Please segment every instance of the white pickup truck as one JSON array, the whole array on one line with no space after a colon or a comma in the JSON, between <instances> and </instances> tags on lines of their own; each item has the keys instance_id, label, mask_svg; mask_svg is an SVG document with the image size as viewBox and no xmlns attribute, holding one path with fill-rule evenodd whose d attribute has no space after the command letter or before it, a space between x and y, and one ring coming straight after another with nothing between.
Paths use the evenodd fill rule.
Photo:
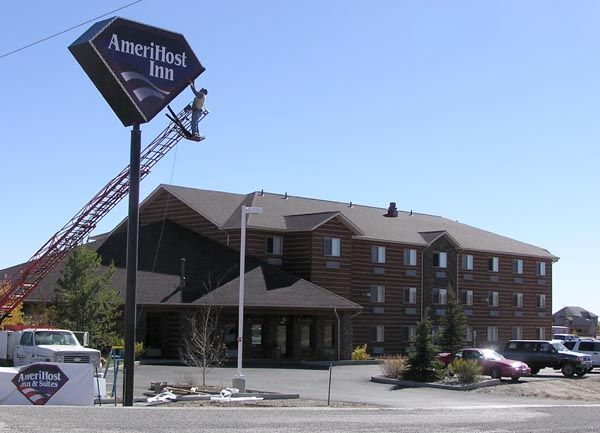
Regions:
<instances>
[{"instance_id":1,"label":"white pickup truck","mask_svg":"<svg viewBox=\"0 0 600 433\"><path fill-rule=\"evenodd\" d=\"M59 329L37 329L26 329L19 331L0 331L0 364L17 366L39 362L78 363L90 363L96 368L100 369L100 351L82 346L74 335L72 331Z\"/></svg>"}]
</instances>

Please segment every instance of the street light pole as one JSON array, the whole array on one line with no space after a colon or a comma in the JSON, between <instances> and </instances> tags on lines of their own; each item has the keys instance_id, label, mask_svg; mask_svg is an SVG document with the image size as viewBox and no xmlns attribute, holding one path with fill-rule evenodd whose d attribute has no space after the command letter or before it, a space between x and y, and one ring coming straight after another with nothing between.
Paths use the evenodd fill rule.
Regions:
<instances>
[{"instance_id":1,"label":"street light pole","mask_svg":"<svg viewBox=\"0 0 600 433\"><path fill-rule=\"evenodd\" d=\"M241 393L246 392L245 377L242 372L243 340L243 325L244 303L245 263L246 224L247 214L262 214L264 208L256 207L249 207L242 205L241 207L240 248L240 266L239 289L238 327L238 334L237 341L238 345L237 356L237 372L233 380L233 387L238 388Z\"/></svg>"}]
</instances>

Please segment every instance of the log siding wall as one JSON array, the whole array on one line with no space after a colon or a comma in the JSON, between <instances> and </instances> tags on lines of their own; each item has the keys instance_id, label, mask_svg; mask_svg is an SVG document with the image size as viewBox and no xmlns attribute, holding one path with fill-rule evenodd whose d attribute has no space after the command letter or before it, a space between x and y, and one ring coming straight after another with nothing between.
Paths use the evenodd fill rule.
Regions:
<instances>
[{"instance_id":1,"label":"log siding wall","mask_svg":"<svg viewBox=\"0 0 600 433\"><path fill-rule=\"evenodd\" d=\"M367 343L370 351L376 348L387 353L404 353L412 346L406 339L406 327L417 325L425 311L429 311L434 324L438 322L444 306L433 304L433 289L440 288L455 290L460 300L464 304L464 289L473 290L473 306L462 305L467 312L469 324L477 334L476 346L501 346L512 337L513 326L522 326L522 338L536 338L537 328L543 328L547 339L551 337L552 315L552 261L548 259L477 251L459 251L448 238L443 236L427 247L375 241L354 237L352 231L337 217L310 232L274 232L247 229L247 254L264 260L277 259L283 269L363 306L362 312L352 319L353 329L352 347ZM223 231L178 200L163 193L144 209L140 216L141 225L162 220L166 211L167 219L239 251L240 230ZM267 255L265 249L267 236L283 236L283 255L276 257ZM324 237L340 238L341 257L325 257L323 250ZM385 263L372 263L372 246L385 246ZM371 300L371 287L375 285L385 286L385 299L382 303ZM433 267L433 253L447 252L447 268ZM384 342L371 341L371 327L384 325ZM416 267L404 263L404 249L415 249L417 257ZM407 304L404 298L404 289L416 287L416 303ZM487 342L487 326L498 326L498 342ZM462 270L461 257L466 254L473 255L473 270ZM513 259L523 259L523 275L513 274ZM499 298L498 307L488 306L488 292L497 291ZM488 271L488 260L492 257L499 257L499 271L495 272ZM536 276L536 264L539 260L545 262L546 276ZM523 293L523 307L519 308L513 305L513 293ZM546 296L545 308L537 308L537 297L540 293Z\"/></svg>"}]
</instances>

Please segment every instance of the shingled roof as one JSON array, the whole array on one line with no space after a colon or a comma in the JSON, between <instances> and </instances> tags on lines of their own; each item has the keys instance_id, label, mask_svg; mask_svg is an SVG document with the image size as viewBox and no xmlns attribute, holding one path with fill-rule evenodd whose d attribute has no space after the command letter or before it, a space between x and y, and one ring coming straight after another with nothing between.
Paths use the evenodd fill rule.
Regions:
<instances>
[{"instance_id":1,"label":"shingled roof","mask_svg":"<svg viewBox=\"0 0 600 433\"><path fill-rule=\"evenodd\" d=\"M160 185L144 202L148 202L164 189L220 228L225 230L239 228L241 205L263 207L264 213L249 215L247 228L286 232L309 230L330 218L337 215L351 228L356 238L360 238L419 246L429 246L429 238L433 239L437 236L422 235L426 233L447 233L461 249L538 257L557 261L558 257L543 248L516 240L438 216L409 212L399 211L397 217L384 217L388 209L346 203L260 192L253 192L249 194L238 194L205 190L171 185Z\"/></svg>"}]
</instances>

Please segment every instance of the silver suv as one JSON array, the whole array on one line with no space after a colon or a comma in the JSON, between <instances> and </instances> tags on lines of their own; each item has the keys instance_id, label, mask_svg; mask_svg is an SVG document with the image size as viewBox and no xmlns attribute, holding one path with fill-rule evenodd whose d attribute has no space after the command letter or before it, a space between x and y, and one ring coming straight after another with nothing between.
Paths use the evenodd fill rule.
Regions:
<instances>
[{"instance_id":1,"label":"silver suv","mask_svg":"<svg viewBox=\"0 0 600 433\"><path fill-rule=\"evenodd\" d=\"M562 344L570 350L577 352L584 353L591 356L592 360L592 364L594 368L600 368L600 340L594 340L580 339L582 340L566 341Z\"/></svg>"}]
</instances>

